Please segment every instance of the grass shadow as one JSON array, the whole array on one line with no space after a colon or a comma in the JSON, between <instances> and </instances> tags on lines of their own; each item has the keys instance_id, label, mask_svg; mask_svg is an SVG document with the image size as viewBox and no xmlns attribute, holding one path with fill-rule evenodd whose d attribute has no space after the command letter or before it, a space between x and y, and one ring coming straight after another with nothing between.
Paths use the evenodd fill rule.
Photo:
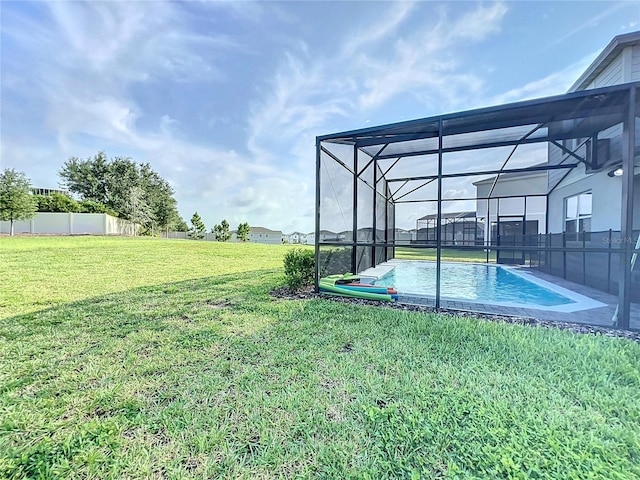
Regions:
<instances>
[{"instance_id":1,"label":"grass shadow","mask_svg":"<svg viewBox=\"0 0 640 480\"><path fill-rule=\"evenodd\" d=\"M0 395L0 477L19 478L47 477L150 478L362 477L518 477L529 471L541 477L613 477L619 470L640 475L636 461L640 437L636 427L640 408L634 400L640 387L640 346L630 342L538 329L338 303L322 299L287 301L273 299L267 292L281 280L277 270L261 270L137 288L8 319L0 327L2 356L11 360L0 366L3 389Z\"/></svg>"}]
</instances>

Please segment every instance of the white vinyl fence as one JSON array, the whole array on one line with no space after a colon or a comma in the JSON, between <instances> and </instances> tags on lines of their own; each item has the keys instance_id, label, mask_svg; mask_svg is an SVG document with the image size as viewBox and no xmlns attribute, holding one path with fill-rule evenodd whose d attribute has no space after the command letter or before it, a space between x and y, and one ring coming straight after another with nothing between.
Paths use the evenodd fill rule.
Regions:
<instances>
[{"instance_id":1,"label":"white vinyl fence","mask_svg":"<svg viewBox=\"0 0 640 480\"><path fill-rule=\"evenodd\" d=\"M95 235L131 235L135 233L134 224L126 220L117 218L106 214L80 213L59 213L37 212L34 218L24 221L14 221L14 234L47 234L70 235L80 235L84 234ZM10 221L0 221L0 233L6 234L10 233Z\"/></svg>"}]
</instances>

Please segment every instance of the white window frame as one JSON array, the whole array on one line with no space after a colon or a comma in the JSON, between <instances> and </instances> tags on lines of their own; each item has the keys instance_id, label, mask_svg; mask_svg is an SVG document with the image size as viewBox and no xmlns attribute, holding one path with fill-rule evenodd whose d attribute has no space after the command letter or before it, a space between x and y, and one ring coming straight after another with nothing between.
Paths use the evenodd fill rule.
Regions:
<instances>
[{"instance_id":1,"label":"white window frame","mask_svg":"<svg viewBox=\"0 0 640 480\"><path fill-rule=\"evenodd\" d=\"M593 197L591 191L585 191L574 195L564 198L564 216L563 229L566 234L575 235L576 239L579 239L579 235L583 233L591 233L591 222L593 210ZM586 219L590 220L589 225L589 229L580 230L580 225L583 225ZM569 202L575 198L576 202L575 209L569 207ZM568 229L569 222L574 222L575 228ZM587 197L590 200L587 202Z\"/></svg>"}]
</instances>

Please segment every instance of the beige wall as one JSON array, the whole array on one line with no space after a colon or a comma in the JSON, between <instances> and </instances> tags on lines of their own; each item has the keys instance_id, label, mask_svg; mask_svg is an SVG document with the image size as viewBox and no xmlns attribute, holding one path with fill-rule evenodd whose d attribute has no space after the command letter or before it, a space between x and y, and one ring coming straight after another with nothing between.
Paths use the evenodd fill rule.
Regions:
<instances>
[{"instance_id":1,"label":"beige wall","mask_svg":"<svg viewBox=\"0 0 640 480\"><path fill-rule=\"evenodd\" d=\"M105 214L75 213L60 213L38 212L33 219L25 221L14 221L14 234L49 234L72 235L90 234L97 235L134 235L133 227L130 222ZM0 233L10 233L10 221L1 221L0 226Z\"/></svg>"}]
</instances>

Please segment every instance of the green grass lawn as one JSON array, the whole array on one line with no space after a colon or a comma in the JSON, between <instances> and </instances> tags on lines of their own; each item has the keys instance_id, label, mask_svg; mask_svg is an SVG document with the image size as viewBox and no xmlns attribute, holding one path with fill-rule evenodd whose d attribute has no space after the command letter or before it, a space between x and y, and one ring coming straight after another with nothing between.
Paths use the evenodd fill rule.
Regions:
<instances>
[{"instance_id":1,"label":"green grass lawn","mask_svg":"<svg viewBox=\"0 0 640 480\"><path fill-rule=\"evenodd\" d=\"M443 248L441 256L442 261L475 262L487 262L487 257L486 252L482 250L464 250ZM436 252L435 248L421 249L402 247L395 247L395 257L401 259L424 260L436 261ZM492 250L489 254L489 262L495 263L496 259L496 252Z\"/></svg>"},{"instance_id":2,"label":"green grass lawn","mask_svg":"<svg viewBox=\"0 0 640 480\"><path fill-rule=\"evenodd\" d=\"M0 339L0 478L476 478L625 479L640 478L640 346L627 340L340 303L327 300L281 300L270 297L268 291L283 282L281 259L287 247L115 238L1 238L0 243L1 304Z\"/></svg>"},{"instance_id":3,"label":"green grass lawn","mask_svg":"<svg viewBox=\"0 0 640 480\"><path fill-rule=\"evenodd\" d=\"M35 311L109 293L123 292L134 288L184 280L218 276L226 274L281 269L283 255L289 247L277 245L239 244L181 240L169 241L147 238L91 237L33 237L13 238L5 237L0 240L2 287L0 299L0 318L17 314Z\"/></svg>"}]
</instances>

